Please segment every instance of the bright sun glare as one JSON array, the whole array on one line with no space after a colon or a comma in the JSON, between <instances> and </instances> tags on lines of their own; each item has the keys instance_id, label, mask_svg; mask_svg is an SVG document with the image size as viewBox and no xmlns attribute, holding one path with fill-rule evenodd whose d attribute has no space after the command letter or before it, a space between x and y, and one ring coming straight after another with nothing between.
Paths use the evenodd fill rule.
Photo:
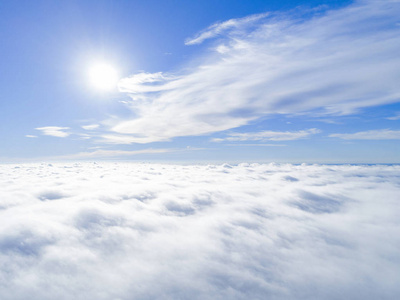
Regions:
<instances>
[{"instance_id":1,"label":"bright sun glare","mask_svg":"<svg viewBox=\"0 0 400 300\"><path fill-rule=\"evenodd\" d=\"M92 86L96 89L104 91L109 91L114 89L117 85L118 79L118 75L116 69L112 66L106 63L98 63L91 66L89 70L89 79Z\"/></svg>"}]
</instances>

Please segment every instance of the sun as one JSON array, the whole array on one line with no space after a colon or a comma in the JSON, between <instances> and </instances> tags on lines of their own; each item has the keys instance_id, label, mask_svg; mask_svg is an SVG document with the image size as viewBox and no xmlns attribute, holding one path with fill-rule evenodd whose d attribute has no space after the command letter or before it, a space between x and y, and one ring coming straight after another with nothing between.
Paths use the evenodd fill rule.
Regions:
<instances>
[{"instance_id":1,"label":"sun","mask_svg":"<svg viewBox=\"0 0 400 300\"><path fill-rule=\"evenodd\" d=\"M118 81L118 74L115 68L111 64L100 62L102 63L96 63L91 66L89 70L89 79L92 87L98 90L105 91L110 91L116 88Z\"/></svg>"}]
</instances>

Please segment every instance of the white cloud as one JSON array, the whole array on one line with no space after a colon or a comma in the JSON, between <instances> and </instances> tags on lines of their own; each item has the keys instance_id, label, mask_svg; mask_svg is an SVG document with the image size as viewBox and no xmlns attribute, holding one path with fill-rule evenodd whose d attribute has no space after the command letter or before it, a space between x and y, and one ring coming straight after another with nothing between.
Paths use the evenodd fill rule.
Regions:
<instances>
[{"instance_id":1,"label":"white cloud","mask_svg":"<svg viewBox=\"0 0 400 300\"><path fill-rule=\"evenodd\" d=\"M67 127L62 127L52 126L48 126L46 127L42 127L36 128L34 129L39 130L41 131L43 135L47 135L57 137L66 137L70 135L70 133L63 130L67 130L71 128Z\"/></svg>"},{"instance_id":2,"label":"white cloud","mask_svg":"<svg viewBox=\"0 0 400 300\"><path fill-rule=\"evenodd\" d=\"M94 130L98 128L99 128L100 125L98 124L92 124L88 125L85 125L81 126L83 129L88 130Z\"/></svg>"},{"instance_id":3,"label":"white cloud","mask_svg":"<svg viewBox=\"0 0 400 300\"><path fill-rule=\"evenodd\" d=\"M396 120L400 120L400 112L397 112L395 116L389 117L386 119L395 121Z\"/></svg>"},{"instance_id":4,"label":"white cloud","mask_svg":"<svg viewBox=\"0 0 400 300\"><path fill-rule=\"evenodd\" d=\"M233 144L225 144L228 146L254 146L261 147L284 147L288 145L282 144L272 144L258 143L254 144L248 143L242 144L237 143Z\"/></svg>"},{"instance_id":5,"label":"white cloud","mask_svg":"<svg viewBox=\"0 0 400 300\"><path fill-rule=\"evenodd\" d=\"M215 142L231 141L229 142L236 141L281 141L296 140L306 138L314 134L320 133L321 131L315 128L305 130L295 131L289 132L291 131L282 132L284 131L267 131L244 133L229 133L227 138L215 138L211 140Z\"/></svg>"},{"instance_id":6,"label":"white cloud","mask_svg":"<svg viewBox=\"0 0 400 300\"><path fill-rule=\"evenodd\" d=\"M351 114L364 107L391 103L399 101L400 58L398 52L400 45L400 27L396 25L400 11L400 3L393 1L359 1L349 6L319 14L305 20L298 16L279 14L256 23L255 29L240 31L241 24L233 19L234 35L228 30L231 26L225 26L224 39L215 47L222 50L211 52L194 68L171 75L142 73L120 81L120 91L131 93L132 99L131 107L135 115L132 119L122 120L110 129L117 134L133 135L132 142L141 143L169 140L173 137L203 135L239 127L259 118L274 114L294 114L308 112L321 115L332 115ZM211 28L190 41L199 41L214 35Z\"/></svg>"},{"instance_id":7,"label":"white cloud","mask_svg":"<svg viewBox=\"0 0 400 300\"><path fill-rule=\"evenodd\" d=\"M37 138L37 136L35 135L25 135L25 137L30 138Z\"/></svg>"},{"instance_id":8,"label":"white cloud","mask_svg":"<svg viewBox=\"0 0 400 300\"><path fill-rule=\"evenodd\" d=\"M193 38L188 39L185 43L185 45L193 45L202 43L204 40L216 37L217 36L226 33L227 31L232 32L232 30L243 30L245 26L254 25L254 23L263 19L270 15L269 13L264 13L260 14L256 14L241 18L233 19L223 22L219 22L212 25L197 35Z\"/></svg>"},{"instance_id":9,"label":"white cloud","mask_svg":"<svg viewBox=\"0 0 400 300\"><path fill-rule=\"evenodd\" d=\"M93 136L88 134L82 133L76 134L79 136L78 139L85 140L91 139L92 137Z\"/></svg>"},{"instance_id":10,"label":"white cloud","mask_svg":"<svg viewBox=\"0 0 400 300\"><path fill-rule=\"evenodd\" d=\"M146 92L154 92L162 90L170 89L166 86L161 84L171 80L177 79L175 77L166 75L161 72L156 73L141 73L125 78L121 79L118 84L119 90L121 92L133 93L136 94Z\"/></svg>"},{"instance_id":11,"label":"white cloud","mask_svg":"<svg viewBox=\"0 0 400 300\"><path fill-rule=\"evenodd\" d=\"M338 133L329 135L330 137L334 137L343 139L348 140L391 140L400 139L400 130L395 130L384 129L380 130L374 130L351 133L340 134Z\"/></svg>"},{"instance_id":12,"label":"white cloud","mask_svg":"<svg viewBox=\"0 0 400 300\"><path fill-rule=\"evenodd\" d=\"M0 165L0 215L2 223L0 230L0 292L2 300L27 299L37 300L64 299L118 299L122 300L137 299L327 299L395 299L400 292L399 281L400 215L398 204L400 166L361 166L265 164L215 165L174 165L119 163L63 163L43 164Z\"/></svg>"},{"instance_id":13,"label":"white cloud","mask_svg":"<svg viewBox=\"0 0 400 300\"><path fill-rule=\"evenodd\" d=\"M102 134L104 135L100 135L98 140L96 140L100 143L111 144L122 144L143 143L149 143L154 141L154 139L153 138L141 135L134 136L132 135L127 135L107 134ZM167 137L163 140L165 141L169 141L171 139Z\"/></svg>"},{"instance_id":14,"label":"white cloud","mask_svg":"<svg viewBox=\"0 0 400 300\"><path fill-rule=\"evenodd\" d=\"M131 150L105 150L101 149L96 151L88 152L82 152L74 154L62 156L55 157L55 159L66 159L70 160L79 159L104 158L111 157L119 157L132 156L142 154L155 154L173 152L180 151L177 149L153 149Z\"/></svg>"}]
</instances>

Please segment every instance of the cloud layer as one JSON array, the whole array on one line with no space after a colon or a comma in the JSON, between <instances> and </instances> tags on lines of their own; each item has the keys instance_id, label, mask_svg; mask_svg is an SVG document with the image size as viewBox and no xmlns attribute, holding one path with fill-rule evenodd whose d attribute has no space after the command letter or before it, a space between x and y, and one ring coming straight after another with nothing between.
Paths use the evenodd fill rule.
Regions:
<instances>
[{"instance_id":1,"label":"cloud layer","mask_svg":"<svg viewBox=\"0 0 400 300\"><path fill-rule=\"evenodd\" d=\"M0 230L0 293L3 300L34 299L122 299L384 299L395 299L400 292L399 281L400 216L399 203L400 185L399 166L347 166L252 164L203 166L119 163L74 163L68 164L48 164L0 165L0 215L2 222Z\"/></svg>"},{"instance_id":2,"label":"cloud layer","mask_svg":"<svg viewBox=\"0 0 400 300\"><path fill-rule=\"evenodd\" d=\"M294 114L311 112L321 114L350 114L367 107L397 102L400 97L400 59L398 54L400 47L400 28L399 24L400 5L399 1L357 1L351 5L337 10L317 11L310 18L310 11L305 12L306 17L298 13L259 15L236 19L213 25L186 43L195 44L216 36L220 37L213 46L214 51L210 52L192 68L175 74L151 73L137 74L120 82L120 90L132 96L131 108L135 114L135 118L122 120L110 129L117 134L125 136L124 142L135 143L145 143L157 141L167 141L174 137L209 134L242 126L260 118L273 114Z\"/></svg>"}]
</instances>

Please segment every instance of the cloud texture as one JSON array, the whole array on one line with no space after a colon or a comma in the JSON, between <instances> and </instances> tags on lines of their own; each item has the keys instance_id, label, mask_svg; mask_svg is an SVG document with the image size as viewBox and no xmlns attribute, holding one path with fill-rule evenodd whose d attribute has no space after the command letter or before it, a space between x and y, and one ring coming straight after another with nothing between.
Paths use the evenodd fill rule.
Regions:
<instances>
[{"instance_id":1,"label":"cloud texture","mask_svg":"<svg viewBox=\"0 0 400 300\"><path fill-rule=\"evenodd\" d=\"M0 292L2 300L37 299L247 299L395 299L399 293L400 241L400 218L399 201L400 187L399 166L343 166L254 164L197 166L120 163L73 163L67 164L46 164L0 165L0 215L2 222L0 230Z\"/></svg>"},{"instance_id":2,"label":"cloud texture","mask_svg":"<svg viewBox=\"0 0 400 300\"><path fill-rule=\"evenodd\" d=\"M312 112L319 115L338 115L355 113L361 108L398 102L400 97L400 59L398 54L400 50L399 1L357 1L351 5L337 10L320 11L297 13L258 15L228 21L214 25L186 43L195 44L216 36L220 37L210 51L191 68L175 74L143 73L121 80L120 90L132 96L131 108L135 114L134 118L119 121L111 130L125 137L120 140L131 143L144 143L169 140L173 137L208 134L238 127L272 114L295 114Z\"/></svg>"}]
</instances>

